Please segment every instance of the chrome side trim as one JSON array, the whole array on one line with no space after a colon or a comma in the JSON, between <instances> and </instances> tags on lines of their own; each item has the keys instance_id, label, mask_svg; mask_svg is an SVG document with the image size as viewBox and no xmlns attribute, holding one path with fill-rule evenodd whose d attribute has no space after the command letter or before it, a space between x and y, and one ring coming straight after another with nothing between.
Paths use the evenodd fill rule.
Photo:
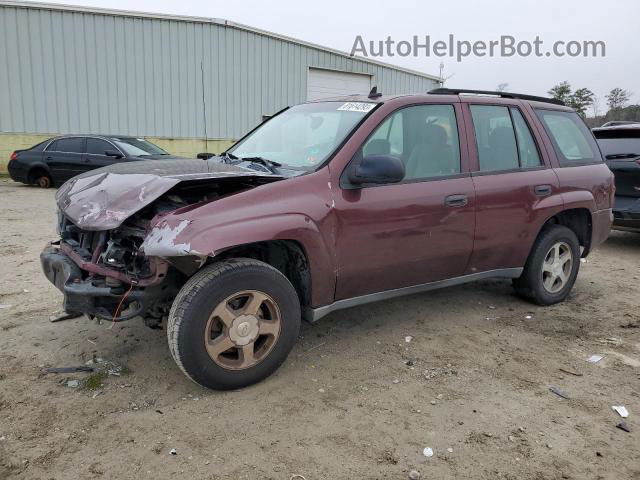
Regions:
<instances>
[{"instance_id":1,"label":"chrome side trim","mask_svg":"<svg viewBox=\"0 0 640 480\"><path fill-rule=\"evenodd\" d=\"M313 323L319 320L323 317L334 311L398 297L453 286L459 285L479 280L498 277L509 278L519 278L525 268L508 268L486 271L462 276L423 284L400 288L336 301L334 303L313 309L310 321Z\"/></svg>"}]
</instances>

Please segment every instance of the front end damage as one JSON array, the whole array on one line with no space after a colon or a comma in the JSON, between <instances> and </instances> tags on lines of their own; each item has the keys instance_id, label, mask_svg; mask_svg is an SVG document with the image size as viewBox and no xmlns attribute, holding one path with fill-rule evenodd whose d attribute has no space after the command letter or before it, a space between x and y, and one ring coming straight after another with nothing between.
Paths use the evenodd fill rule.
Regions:
<instances>
[{"instance_id":1,"label":"front end damage","mask_svg":"<svg viewBox=\"0 0 640 480\"><path fill-rule=\"evenodd\" d=\"M173 228L163 227L162 217L173 212L194 209L199 206L283 178L217 162L197 160L195 164L184 161L137 162L122 166L107 167L73 179L57 192L59 240L47 245L39 257L46 277L64 294L63 307L67 313L83 313L90 317L118 322L136 317L143 317L147 326L156 327L167 316L174 298L185 281L207 260L208 256L191 250L188 244L181 244L174 241L188 221Z\"/></svg>"}]
</instances>

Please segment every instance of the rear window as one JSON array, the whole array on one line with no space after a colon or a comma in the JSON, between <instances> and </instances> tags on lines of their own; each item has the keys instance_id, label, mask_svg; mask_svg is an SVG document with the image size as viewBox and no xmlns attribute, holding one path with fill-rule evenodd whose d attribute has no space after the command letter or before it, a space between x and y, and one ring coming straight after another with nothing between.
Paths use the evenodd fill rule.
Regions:
<instances>
[{"instance_id":1,"label":"rear window","mask_svg":"<svg viewBox=\"0 0 640 480\"><path fill-rule=\"evenodd\" d=\"M561 166L568 166L594 163L598 163L602 161L597 145L591 133L580 117L574 112L567 112L537 109L536 112L543 124L545 129L551 138L554 148Z\"/></svg>"},{"instance_id":2,"label":"rear window","mask_svg":"<svg viewBox=\"0 0 640 480\"><path fill-rule=\"evenodd\" d=\"M631 158L640 156L640 128L633 130L628 130L622 129L595 131L594 132L601 149L606 158Z\"/></svg>"},{"instance_id":3,"label":"rear window","mask_svg":"<svg viewBox=\"0 0 640 480\"><path fill-rule=\"evenodd\" d=\"M39 152L43 151L44 149L48 144L50 140L47 140L45 141L35 145L29 149L30 151Z\"/></svg>"},{"instance_id":4,"label":"rear window","mask_svg":"<svg viewBox=\"0 0 640 480\"><path fill-rule=\"evenodd\" d=\"M84 147L84 138L80 137L72 137L70 138L61 138L56 141L55 151L69 153L83 153Z\"/></svg>"}]
</instances>

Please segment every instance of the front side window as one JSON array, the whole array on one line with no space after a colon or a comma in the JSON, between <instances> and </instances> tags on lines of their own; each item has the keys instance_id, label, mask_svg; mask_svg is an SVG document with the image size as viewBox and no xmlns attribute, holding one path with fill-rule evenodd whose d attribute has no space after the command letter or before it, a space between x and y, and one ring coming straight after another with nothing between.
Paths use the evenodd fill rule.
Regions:
<instances>
[{"instance_id":1,"label":"front side window","mask_svg":"<svg viewBox=\"0 0 640 480\"><path fill-rule=\"evenodd\" d=\"M280 163L285 167L304 170L310 170L324 162L340 145L365 116L377 106L373 103L363 102L318 102L294 106L277 115L256 129L228 151L240 159L244 158L259 157Z\"/></svg>"},{"instance_id":2,"label":"front side window","mask_svg":"<svg viewBox=\"0 0 640 480\"><path fill-rule=\"evenodd\" d=\"M83 153L84 149L84 137L71 137L69 138L61 138L56 141L55 151L69 153Z\"/></svg>"},{"instance_id":3,"label":"front side window","mask_svg":"<svg viewBox=\"0 0 640 480\"><path fill-rule=\"evenodd\" d=\"M542 122L547 132L551 138L558 159L561 166L568 166L589 163L598 163L602 161L597 145L591 133L579 116L574 112L569 112L550 110L536 109L536 113Z\"/></svg>"},{"instance_id":4,"label":"front side window","mask_svg":"<svg viewBox=\"0 0 640 480\"><path fill-rule=\"evenodd\" d=\"M455 112L452 105L420 105L401 109L389 116L373 133L364 144L361 151L361 155L392 155L401 159L405 165L405 180L417 180L452 175L460 173L460 151Z\"/></svg>"}]
</instances>

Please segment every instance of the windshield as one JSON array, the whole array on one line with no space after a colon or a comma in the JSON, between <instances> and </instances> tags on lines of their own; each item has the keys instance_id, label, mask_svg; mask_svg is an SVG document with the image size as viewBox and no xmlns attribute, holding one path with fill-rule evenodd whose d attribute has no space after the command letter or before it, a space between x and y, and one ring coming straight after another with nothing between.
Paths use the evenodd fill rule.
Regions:
<instances>
[{"instance_id":1,"label":"windshield","mask_svg":"<svg viewBox=\"0 0 640 480\"><path fill-rule=\"evenodd\" d=\"M273 118L258 128L229 151L238 158L258 157L277 162L287 167L309 170L320 164L329 157L364 116L376 107L375 103L357 102L322 102L294 106Z\"/></svg>"},{"instance_id":2,"label":"windshield","mask_svg":"<svg viewBox=\"0 0 640 480\"><path fill-rule=\"evenodd\" d=\"M159 147L143 139L126 137L112 137L111 140L122 150L129 156L163 155L169 155L168 153Z\"/></svg>"}]
</instances>

